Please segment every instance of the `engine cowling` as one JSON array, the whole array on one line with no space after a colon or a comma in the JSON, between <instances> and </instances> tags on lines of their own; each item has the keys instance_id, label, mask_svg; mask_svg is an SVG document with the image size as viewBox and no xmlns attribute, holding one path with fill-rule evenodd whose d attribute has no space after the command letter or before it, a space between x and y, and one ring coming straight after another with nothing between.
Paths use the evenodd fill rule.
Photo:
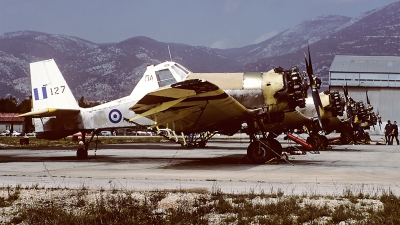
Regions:
<instances>
[{"instance_id":1,"label":"engine cowling","mask_svg":"<svg viewBox=\"0 0 400 225\"><path fill-rule=\"evenodd\" d=\"M283 82L284 86L282 89L275 93L274 97L279 101L287 101L289 109L293 110L297 107L304 108L306 104L307 92L308 87L304 79L301 75L299 71L298 67L295 66L286 71L279 67L274 70L277 73L281 73L283 77Z\"/></svg>"},{"instance_id":2,"label":"engine cowling","mask_svg":"<svg viewBox=\"0 0 400 225\"><path fill-rule=\"evenodd\" d=\"M326 94L329 95L329 105L325 106L324 109L331 112L333 117L339 116L343 116L344 108L345 103L343 99L338 91L334 91L332 92L326 91L325 95Z\"/></svg>"}]
</instances>

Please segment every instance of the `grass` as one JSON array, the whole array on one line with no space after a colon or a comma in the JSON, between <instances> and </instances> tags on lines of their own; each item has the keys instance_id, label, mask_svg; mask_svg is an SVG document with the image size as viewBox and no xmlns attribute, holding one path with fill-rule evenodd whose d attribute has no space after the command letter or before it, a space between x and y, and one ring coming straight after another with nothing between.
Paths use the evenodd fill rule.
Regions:
<instances>
[{"instance_id":1,"label":"grass","mask_svg":"<svg viewBox=\"0 0 400 225\"><path fill-rule=\"evenodd\" d=\"M153 191L113 190L90 190L85 187L78 189L57 188L59 189L47 189L31 186L25 188L8 186L0 189L0 209L3 213L0 223L11 224L147 224L337 224L343 222L347 224L400 224L400 198L390 191L385 191L379 194L360 196L358 192L354 193L347 191L338 196L329 196L285 195L282 191L256 194L251 192L246 194L237 194L223 193L216 187L210 193L203 190L157 190Z\"/></svg>"},{"instance_id":2,"label":"grass","mask_svg":"<svg viewBox=\"0 0 400 225\"><path fill-rule=\"evenodd\" d=\"M20 138L24 137L0 137L0 145L0 149L14 149L25 148L30 147L28 148L51 147L59 147L78 146L78 142L72 140L72 137L68 137L63 139L55 140L50 140L38 139L35 137L29 137L29 145L20 145ZM143 136L145 137L137 136L123 136L111 137L99 136L98 143L105 144L133 143L140 142L159 142L164 138L157 136ZM91 143L90 146L95 146L96 136Z\"/></svg>"},{"instance_id":3,"label":"grass","mask_svg":"<svg viewBox=\"0 0 400 225\"><path fill-rule=\"evenodd\" d=\"M50 140L38 139L35 137L29 137L29 145L21 145L20 142L21 137L0 137L0 149L18 149L31 148L54 147L60 147L79 146L78 142L72 140L71 136L65 138L57 140ZM168 140L160 136L114 136L110 137L106 136L99 136L98 139L95 136L93 140L90 144L90 147L94 147L97 140L98 144L111 144L134 143L142 143L168 141ZM242 138L230 137L224 137L224 139L240 139ZM213 139L219 139L218 138Z\"/></svg>"}]
</instances>

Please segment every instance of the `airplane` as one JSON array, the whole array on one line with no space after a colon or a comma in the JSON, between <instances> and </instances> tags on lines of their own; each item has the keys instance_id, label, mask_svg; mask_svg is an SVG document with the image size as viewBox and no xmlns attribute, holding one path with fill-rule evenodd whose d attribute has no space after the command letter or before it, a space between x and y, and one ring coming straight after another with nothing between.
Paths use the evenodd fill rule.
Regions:
<instances>
[{"instance_id":1,"label":"airplane","mask_svg":"<svg viewBox=\"0 0 400 225\"><path fill-rule=\"evenodd\" d=\"M33 108L31 112L25 113L18 116L21 117L33 118L33 123L35 127L36 138L42 139L55 140L80 132L82 133L82 140L84 147L77 149L77 157L82 159L87 157L89 144L95 135L92 135L90 139L86 141L85 136L90 133L97 134L102 130L138 126L148 126L154 123L145 117L132 124L128 119L134 117L135 113L128 109L149 92L184 79L190 73L187 69L180 65L172 62L166 62L156 65L148 65L142 77L130 95L122 98L89 108L81 108L78 104L55 62L53 59L30 63Z\"/></svg>"},{"instance_id":2,"label":"airplane","mask_svg":"<svg viewBox=\"0 0 400 225\"><path fill-rule=\"evenodd\" d=\"M366 92L367 102L367 106L361 101L357 102L352 99L348 94L347 88L346 88L342 97L338 91L326 91L320 94L321 99L325 99L323 105L326 105L327 99L325 95L329 96L329 100L333 103L328 107L324 107L325 111L324 112L330 120L327 120L325 115L320 117L323 118L323 127L322 129L325 134L329 134L335 131L340 133L340 137L329 138L329 141L334 141L340 139L340 144L348 144L352 142L357 142L356 136L361 135L368 135L362 131L371 128L369 127L375 125L380 119L380 115L376 116L373 109ZM311 111L315 111L314 107L310 107L311 103L308 103L305 109L309 109ZM305 115L310 114L310 112L303 112ZM336 99L336 102L331 100ZM366 137L362 139L369 139Z\"/></svg>"},{"instance_id":3,"label":"airplane","mask_svg":"<svg viewBox=\"0 0 400 225\"><path fill-rule=\"evenodd\" d=\"M349 144L354 138L355 132L358 131L356 126L360 126L364 129L369 129L369 126L374 124L373 117L375 113L367 111L363 102L357 102L353 101L351 104L347 102L343 96L337 91L326 91L319 93L323 108L320 112L320 115L322 123L322 128L317 122L305 128L305 130L314 130L314 133L321 133L317 137L310 135L312 139L308 138L307 142L312 143L316 141L322 144L320 149L326 149L328 146L330 141L334 141L340 139L341 144ZM298 110L305 115L313 117L317 117L317 113L313 103L313 98L307 98L306 103L306 107ZM334 137L328 138L323 135L327 135L335 131L340 133L340 137Z\"/></svg>"},{"instance_id":4,"label":"airplane","mask_svg":"<svg viewBox=\"0 0 400 225\"><path fill-rule=\"evenodd\" d=\"M185 133L189 134L187 139L196 142L192 135L200 134L197 138L201 141L195 144L203 148L208 139L212 137L211 130L223 134L231 135L241 130L243 123L249 125L251 142L248 149L248 157L252 162L261 163L282 152L282 148L275 138L282 133L286 133L288 138L312 150L326 149L329 143L328 138L320 133L329 134L343 125L343 121L348 121L343 116L345 104L338 91L331 92L327 91L318 94L321 82L313 74L310 52L309 50L309 61L305 61L307 72L301 76L297 67L290 68L286 73L296 74L295 80L300 81L297 93L301 93L301 97L308 96L305 92L310 85L312 89L312 98L307 98L306 103L310 102L311 104L304 104L304 99L298 99L300 104L295 107L284 108L278 97L288 95L278 88L285 87L285 78L283 83L278 83L285 77L280 74L286 72L280 67L265 73L191 73L186 77L187 81L172 85L148 94L145 98L152 98L152 102L142 99L131 109L140 115L130 120L134 122L137 118L146 117L156 122L154 126L158 131L165 130L175 131L182 134L182 145L188 145L192 143L186 143ZM300 127L305 127L309 136L305 142L289 134ZM266 150L258 146L255 151L264 151L263 156L257 159L252 152L253 146L258 144L257 139L267 143ZM214 101L218 92L226 102L230 104ZM194 93L175 96L168 93L179 92L184 93L190 90ZM208 85L216 85L212 89L199 91L195 88L203 88ZM179 141L175 132L173 139L171 134L167 131L169 139ZM156 100L152 95L161 96L169 96L169 98ZM310 84L305 84L305 75L309 76ZM255 137L255 133L262 133L262 138ZM222 111L221 107L227 107L230 112ZM159 129L164 126L168 129ZM264 134L268 131L268 137Z\"/></svg>"},{"instance_id":5,"label":"airplane","mask_svg":"<svg viewBox=\"0 0 400 225\"><path fill-rule=\"evenodd\" d=\"M370 102L368 95L368 90L366 90L366 99L367 103L366 104L362 101L355 102L348 94L347 85L345 90L344 88L344 93L346 100L347 98L348 115L350 119L348 128L349 127L353 129L347 129L348 133L347 134L347 140L344 138L341 139L342 143L348 143L351 137L356 144L360 140L365 143L369 143L370 139L369 134L364 132L364 130L370 129L370 125L374 127L378 122L381 126L381 117L377 114L373 111L373 107Z\"/></svg>"},{"instance_id":6,"label":"airplane","mask_svg":"<svg viewBox=\"0 0 400 225\"><path fill-rule=\"evenodd\" d=\"M226 73L190 73L185 80L166 86L148 93L129 109L139 114L129 120L133 121L145 117L155 122L150 128L170 130L173 132L173 139L177 140L177 133L182 136L183 145L187 145L186 137L194 134L216 132L229 135L236 133L245 126L250 139L250 143L247 149L247 157L252 163L261 164L282 154L282 146L275 138L280 134L291 129L312 123L315 119L304 115L296 109L306 107L307 89L311 86L314 99L316 99L316 92L321 82L313 74L311 63L311 57L309 52L309 62L306 58L307 73L301 74L297 66L292 67L287 70L279 67L266 72ZM200 146L205 146L208 136L200 140ZM321 103L317 102L315 106L321 108ZM307 74L310 80L310 85L306 79ZM319 115L317 120L321 123ZM315 146L308 145L311 149Z\"/></svg>"},{"instance_id":7,"label":"airplane","mask_svg":"<svg viewBox=\"0 0 400 225\"><path fill-rule=\"evenodd\" d=\"M305 124L303 128L296 132L301 133L307 132L309 135L306 142L311 144L314 146L318 146L317 150L322 150L326 149L329 145L329 139L325 135L330 133L337 129L337 127L341 125L344 119L343 116L345 108L345 103L343 99L338 91L323 91L318 94L319 101L321 102L321 107L318 113L315 107L314 101L312 97L308 97L306 100L306 107L298 110L303 114L308 117L315 118L313 123ZM320 117L321 123L317 120L315 120Z\"/></svg>"},{"instance_id":8,"label":"airplane","mask_svg":"<svg viewBox=\"0 0 400 225\"><path fill-rule=\"evenodd\" d=\"M223 134L232 134L238 131L243 123L247 123L251 138L251 143L248 149L248 155L250 160L255 163L262 163L281 153L283 148L275 138L279 133L290 127L308 123L309 119L297 111L295 107L304 107L308 86L305 77L301 75L297 67L293 67L288 70L284 70L279 67L264 73L239 73L231 74L229 83L221 79L222 84L230 84L231 90L223 91L217 86L202 79L195 79L196 75L177 63L169 62L149 66L138 84L129 96L97 106L85 109L78 106L67 84L57 66L53 60L45 60L31 64L31 73L33 104L32 111L19 116L33 118L37 137L50 140L59 139L81 131L84 147L77 150L77 158L86 158L89 144L95 135L85 142L86 133L98 134L103 129L142 126L158 127L171 124L174 132L189 133L204 133L215 130ZM189 123L177 124L176 120L189 120ZM262 133L262 138L256 137L258 133ZM265 130L270 131L267 138ZM162 112L163 116L155 115ZM182 126L178 129L175 125ZM220 74L221 78L226 74ZM169 110L169 116L165 116Z\"/></svg>"}]
</instances>

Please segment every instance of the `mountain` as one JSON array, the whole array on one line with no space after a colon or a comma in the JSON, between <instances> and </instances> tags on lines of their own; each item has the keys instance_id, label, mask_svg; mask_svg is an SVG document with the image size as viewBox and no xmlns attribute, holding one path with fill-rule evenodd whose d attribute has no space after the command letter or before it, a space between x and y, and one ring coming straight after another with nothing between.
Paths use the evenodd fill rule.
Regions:
<instances>
[{"instance_id":1,"label":"mountain","mask_svg":"<svg viewBox=\"0 0 400 225\"><path fill-rule=\"evenodd\" d=\"M265 41L255 44L231 50L219 50L218 52L229 57L235 57L236 60L244 64L254 62L261 58L273 57L290 53L312 44L334 33L335 29L345 24L352 19L350 17L336 16L329 15L331 16L322 16L306 21L304 21L292 28L284 31Z\"/></svg>"},{"instance_id":2,"label":"mountain","mask_svg":"<svg viewBox=\"0 0 400 225\"><path fill-rule=\"evenodd\" d=\"M375 56L400 56L400 33L399 29L400 23L400 2L396 2L391 4L362 14L335 28L334 32L317 41L310 45L310 48L312 53L314 73L326 81L329 74L329 69L335 55L352 55ZM304 58L304 55L307 51L306 46L293 52L277 56L273 56L259 59L255 62L247 64L240 69L245 71L256 68L261 71L279 65L285 68L294 65L301 65L304 69L304 60L299 63L299 58Z\"/></svg>"},{"instance_id":3,"label":"mountain","mask_svg":"<svg viewBox=\"0 0 400 225\"><path fill-rule=\"evenodd\" d=\"M66 80L73 91L76 98L83 96L87 99L113 99L124 96L130 93L143 74L148 64L156 64L168 60L169 56L168 45L174 61L181 63L192 70L199 70L207 72L221 72L240 68L238 64L233 60L228 59L214 52L209 48L170 43L161 43L146 37L136 37L114 44L96 44L79 38L28 31L6 33L0 37L0 97L9 94L22 98L30 95L29 63L51 58L55 60Z\"/></svg>"},{"instance_id":4,"label":"mountain","mask_svg":"<svg viewBox=\"0 0 400 225\"><path fill-rule=\"evenodd\" d=\"M14 95L21 100L30 95L29 63L50 58L54 58L77 99L83 96L89 100L109 100L118 98L129 94L142 75L148 64L155 64L171 59L183 65L193 72L209 72L266 71L278 66L286 68L295 65L304 70L304 55L309 45L312 55L314 73L326 81L330 65L336 54L359 55L388 55L395 56L400 55L399 41L400 37L400 1L381 8L366 12L354 18L332 15L319 17L305 21L263 42L239 48L227 49L217 49L199 46L193 46L175 43L164 43L145 37L134 37L118 43L98 44L75 37L30 31L24 31L8 33L0 36L0 98L4 98L8 94Z\"/></svg>"}]
</instances>

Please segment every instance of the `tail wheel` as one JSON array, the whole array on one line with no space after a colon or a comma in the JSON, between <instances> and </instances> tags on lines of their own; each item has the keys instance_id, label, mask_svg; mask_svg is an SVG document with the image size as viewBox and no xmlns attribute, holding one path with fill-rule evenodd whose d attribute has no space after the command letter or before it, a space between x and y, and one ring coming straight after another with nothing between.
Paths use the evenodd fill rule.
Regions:
<instances>
[{"instance_id":1,"label":"tail wheel","mask_svg":"<svg viewBox=\"0 0 400 225\"><path fill-rule=\"evenodd\" d=\"M84 148L79 148L77 151L77 158L80 159L86 159L88 157L88 153L86 149Z\"/></svg>"}]
</instances>

